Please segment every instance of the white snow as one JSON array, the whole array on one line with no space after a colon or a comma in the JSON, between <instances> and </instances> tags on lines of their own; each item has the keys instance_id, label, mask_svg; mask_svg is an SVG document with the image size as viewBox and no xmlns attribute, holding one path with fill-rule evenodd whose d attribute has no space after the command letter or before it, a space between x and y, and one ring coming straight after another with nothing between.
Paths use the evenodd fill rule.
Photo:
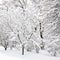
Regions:
<instances>
[{"instance_id":1,"label":"white snow","mask_svg":"<svg viewBox=\"0 0 60 60\"><path fill-rule=\"evenodd\" d=\"M10 50L9 47L7 51L5 51L3 47L0 47L0 60L60 60L60 57L46 56L48 55L40 53L38 54L30 52L25 52L25 55L21 55L21 51L19 51L16 49ZM44 53L45 53L45 52L44 51Z\"/></svg>"}]
</instances>

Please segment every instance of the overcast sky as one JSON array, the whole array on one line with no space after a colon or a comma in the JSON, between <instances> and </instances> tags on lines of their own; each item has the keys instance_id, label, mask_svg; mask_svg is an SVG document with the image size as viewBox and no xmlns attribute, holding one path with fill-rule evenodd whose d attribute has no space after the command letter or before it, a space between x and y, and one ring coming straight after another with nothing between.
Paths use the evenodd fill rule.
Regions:
<instances>
[{"instance_id":1,"label":"overcast sky","mask_svg":"<svg viewBox=\"0 0 60 60\"><path fill-rule=\"evenodd\" d=\"M3 0L0 0L0 4L2 1Z\"/></svg>"}]
</instances>

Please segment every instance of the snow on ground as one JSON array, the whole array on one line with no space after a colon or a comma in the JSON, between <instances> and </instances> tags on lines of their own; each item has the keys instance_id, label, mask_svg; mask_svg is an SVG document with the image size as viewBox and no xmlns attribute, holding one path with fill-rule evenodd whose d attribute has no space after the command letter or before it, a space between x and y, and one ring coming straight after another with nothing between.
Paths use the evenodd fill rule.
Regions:
<instances>
[{"instance_id":1,"label":"snow on ground","mask_svg":"<svg viewBox=\"0 0 60 60\"><path fill-rule=\"evenodd\" d=\"M6 52L3 47L0 47L0 60L60 60L60 57L56 57L50 56L40 53L38 54L29 52L25 52L25 55L21 55L21 51L19 51L16 49L10 50L9 48ZM45 53L45 52L44 51L44 53Z\"/></svg>"}]
</instances>

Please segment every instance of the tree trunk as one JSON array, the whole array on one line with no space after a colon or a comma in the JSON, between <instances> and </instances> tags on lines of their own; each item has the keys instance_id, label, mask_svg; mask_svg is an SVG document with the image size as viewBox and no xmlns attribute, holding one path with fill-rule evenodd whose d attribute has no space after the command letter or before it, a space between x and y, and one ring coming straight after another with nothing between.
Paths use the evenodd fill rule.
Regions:
<instances>
[{"instance_id":1,"label":"tree trunk","mask_svg":"<svg viewBox=\"0 0 60 60\"><path fill-rule=\"evenodd\" d=\"M22 55L24 55L24 45L22 45Z\"/></svg>"},{"instance_id":2,"label":"tree trunk","mask_svg":"<svg viewBox=\"0 0 60 60\"><path fill-rule=\"evenodd\" d=\"M5 52L7 50L6 46L5 48Z\"/></svg>"},{"instance_id":3,"label":"tree trunk","mask_svg":"<svg viewBox=\"0 0 60 60\"><path fill-rule=\"evenodd\" d=\"M42 32L40 32L40 35L43 40Z\"/></svg>"},{"instance_id":4,"label":"tree trunk","mask_svg":"<svg viewBox=\"0 0 60 60\"><path fill-rule=\"evenodd\" d=\"M39 49L40 50L38 46L36 45L35 44L36 52L37 53L39 53Z\"/></svg>"},{"instance_id":5,"label":"tree trunk","mask_svg":"<svg viewBox=\"0 0 60 60\"><path fill-rule=\"evenodd\" d=\"M8 43L8 42L5 42L5 48L4 46L6 52L7 49Z\"/></svg>"},{"instance_id":6,"label":"tree trunk","mask_svg":"<svg viewBox=\"0 0 60 60\"><path fill-rule=\"evenodd\" d=\"M40 22L40 37L43 39L42 33L41 28L42 30L41 26L42 27Z\"/></svg>"}]
</instances>

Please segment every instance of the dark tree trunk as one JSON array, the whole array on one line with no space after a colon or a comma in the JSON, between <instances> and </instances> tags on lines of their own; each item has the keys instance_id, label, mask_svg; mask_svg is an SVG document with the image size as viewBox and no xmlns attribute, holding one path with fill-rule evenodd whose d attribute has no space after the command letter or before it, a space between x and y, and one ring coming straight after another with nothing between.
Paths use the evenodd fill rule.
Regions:
<instances>
[{"instance_id":1,"label":"dark tree trunk","mask_svg":"<svg viewBox=\"0 0 60 60\"><path fill-rule=\"evenodd\" d=\"M7 45L5 45L4 49L5 47L5 52L7 49Z\"/></svg>"},{"instance_id":2,"label":"dark tree trunk","mask_svg":"<svg viewBox=\"0 0 60 60\"><path fill-rule=\"evenodd\" d=\"M24 55L24 45L22 45L22 55Z\"/></svg>"},{"instance_id":3,"label":"dark tree trunk","mask_svg":"<svg viewBox=\"0 0 60 60\"><path fill-rule=\"evenodd\" d=\"M43 40L42 30L41 32L42 27L41 29L41 24L40 22L40 36Z\"/></svg>"},{"instance_id":4,"label":"dark tree trunk","mask_svg":"<svg viewBox=\"0 0 60 60\"><path fill-rule=\"evenodd\" d=\"M42 39L41 46L42 44L41 49L44 50L44 44L43 39L43 35L41 23L40 24L40 36Z\"/></svg>"},{"instance_id":5,"label":"dark tree trunk","mask_svg":"<svg viewBox=\"0 0 60 60\"><path fill-rule=\"evenodd\" d=\"M8 42L5 42L5 48L4 46L6 52L7 49L8 43Z\"/></svg>"},{"instance_id":6,"label":"dark tree trunk","mask_svg":"<svg viewBox=\"0 0 60 60\"><path fill-rule=\"evenodd\" d=\"M22 42L20 39L20 38L19 34L17 35L20 42L21 44Z\"/></svg>"},{"instance_id":7,"label":"dark tree trunk","mask_svg":"<svg viewBox=\"0 0 60 60\"><path fill-rule=\"evenodd\" d=\"M8 48L5 48L5 52L7 49Z\"/></svg>"},{"instance_id":8,"label":"dark tree trunk","mask_svg":"<svg viewBox=\"0 0 60 60\"><path fill-rule=\"evenodd\" d=\"M42 32L40 32L40 35L43 40Z\"/></svg>"},{"instance_id":9,"label":"dark tree trunk","mask_svg":"<svg viewBox=\"0 0 60 60\"><path fill-rule=\"evenodd\" d=\"M44 45L40 48L43 50L44 50Z\"/></svg>"}]
</instances>

